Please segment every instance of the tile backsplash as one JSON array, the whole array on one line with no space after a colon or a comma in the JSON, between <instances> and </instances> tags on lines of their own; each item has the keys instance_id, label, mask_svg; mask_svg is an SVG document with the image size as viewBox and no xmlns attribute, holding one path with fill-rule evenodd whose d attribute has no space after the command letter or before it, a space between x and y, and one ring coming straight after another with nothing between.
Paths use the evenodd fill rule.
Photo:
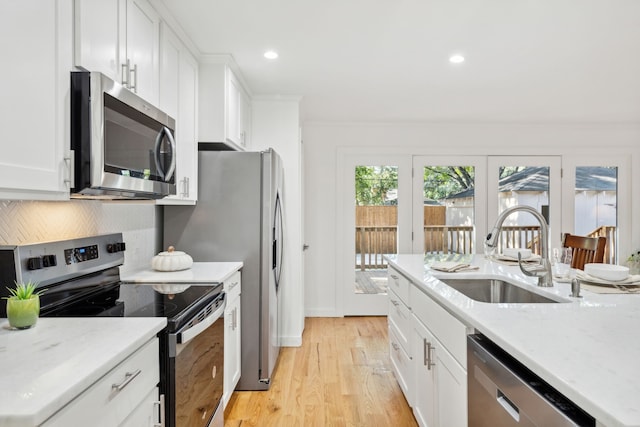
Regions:
<instances>
[{"instance_id":1,"label":"tile backsplash","mask_svg":"<svg viewBox=\"0 0 640 427\"><path fill-rule=\"evenodd\" d=\"M123 271L132 271L149 266L150 260L160 250L162 226L162 208L151 202L123 201L75 200L60 202L32 201L12 201L0 200L0 245L13 245L74 238L108 233L121 232L127 246Z\"/></svg>"}]
</instances>

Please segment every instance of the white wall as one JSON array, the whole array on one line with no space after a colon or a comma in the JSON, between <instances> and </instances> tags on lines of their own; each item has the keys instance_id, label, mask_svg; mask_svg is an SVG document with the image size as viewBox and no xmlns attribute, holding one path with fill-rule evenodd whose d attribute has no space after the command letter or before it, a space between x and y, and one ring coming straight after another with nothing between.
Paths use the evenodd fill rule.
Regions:
<instances>
[{"instance_id":1,"label":"white wall","mask_svg":"<svg viewBox=\"0 0 640 427\"><path fill-rule=\"evenodd\" d=\"M299 111L299 99L265 98L255 97L252 103L252 136L250 149L255 151L271 147L281 156L284 168L283 207L285 240L284 244L283 267L279 298L280 304L280 328L281 346L300 346L302 342L302 333L304 329L304 291L302 255L303 234L302 225L302 155L300 138Z\"/></svg>"},{"instance_id":2,"label":"white wall","mask_svg":"<svg viewBox=\"0 0 640 427\"><path fill-rule=\"evenodd\" d=\"M341 195L341 183L335 179L342 174L336 170L338 151L347 148L365 153L399 153L431 155L554 155L571 156L576 153L597 155L602 158L611 155L626 156L631 159L631 188L629 194L632 219L640 217L640 190L637 184L640 180L640 125L636 124L501 124L497 123L477 124L436 123L432 124L409 123L397 124L322 123L305 123L303 127L303 139L305 143L304 169L305 173L305 231L305 239L310 248L305 258L305 312L307 316L339 316L337 300L342 295L337 292L336 248L341 239L336 230L336 202ZM620 249L623 254L634 248L640 248L640 224L632 224L631 232L621 236Z\"/></svg>"}]
</instances>

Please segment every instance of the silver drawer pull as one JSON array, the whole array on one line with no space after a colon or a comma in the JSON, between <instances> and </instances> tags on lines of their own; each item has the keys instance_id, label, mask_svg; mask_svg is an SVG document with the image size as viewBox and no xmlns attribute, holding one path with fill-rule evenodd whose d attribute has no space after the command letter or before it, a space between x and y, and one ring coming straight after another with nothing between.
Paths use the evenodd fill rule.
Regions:
<instances>
[{"instance_id":1,"label":"silver drawer pull","mask_svg":"<svg viewBox=\"0 0 640 427\"><path fill-rule=\"evenodd\" d=\"M237 281L232 283L229 286L229 291L237 286L240 283Z\"/></svg>"},{"instance_id":2,"label":"silver drawer pull","mask_svg":"<svg viewBox=\"0 0 640 427\"><path fill-rule=\"evenodd\" d=\"M141 369L139 369L132 373L128 372L125 374L125 378L121 384L112 384L112 390L114 390L118 392L122 391L131 381L141 373Z\"/></svg>"},{"instance_id":3,"label":"silver drawer pull","mask_svg":"<svg viewBox=\"0 0 640 427\"><path fill-rule=\"evenodd\" d=\"M396 275L392 274L389 275L395 280L397 280L400 278Z\"/></svg>"},{"instance_id":4,"label":"silver drawer pull","mask_svg":"<svg viewBox=\"0 0 640 427\"><path fill-rule=\"evenodd\" d=\"M397 306L395 307L399 306L399 302L395 300L391 300L391 303L395 306Z\"/></svg>"}]
</instances>

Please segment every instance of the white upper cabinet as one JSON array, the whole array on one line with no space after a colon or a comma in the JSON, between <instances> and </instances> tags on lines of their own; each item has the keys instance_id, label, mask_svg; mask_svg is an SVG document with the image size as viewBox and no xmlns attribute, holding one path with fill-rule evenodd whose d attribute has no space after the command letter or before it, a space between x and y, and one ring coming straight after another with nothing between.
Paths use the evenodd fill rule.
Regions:
<instances>
[{"instance_id":1,"label":"white upper cabinet","mask_svg":"<svg viewBox=\"0 0 640 427\"><path fill-rule=\"evenodd\" d=\"M126 19L126 32L123 40L126 40L126 44L121 44L121 56L124 60L121 65L124 73L128 76L122 76L123 81L132 90L146 100L157 105L158 101L159 37L159 16L146 0L126 0L126 11L122 19Z\"/></svg>"},{"instance_id":2,"label":"white upper cabinet","mask_svg":"<svg viewBox=\"0 0 640 427\"><path fill-rule=\"evenodd\" d=\"M23 0L2 3L2 12L0 16L0 40L5 66L0 67L0 80L4 82L0 104L0 125L3 134L0 161L0 199L26 199L39 200L68 199L70 170L69 156L69 71L72 67L73 7L72 0Z\"/></svg>"},{"instance_id":3,"label":"white upper cabinet","mask_svg":"<svg viewBox=\"0 0 640 427\"><path fill-rule=\"evenodd\" d=\"M199 142L224 143L239 150L245 150L250 145L251 123L251 104L249 95L239 79L227 64L221 63L204 63L200 65L199 82Z\"/></svg>"},{"instance_id":4,"label":"white upper cabinet","mask_svg":"<svg viewBox=\"0 0 640 427\"><path fill-rule=\"evenodd\" d=\"M122 84L154 105L158 105L159 65L159 31L160 17L146 0L75 0L75 27L74 62L76 66L91 71L99 71Z\"/></svg>"},{"instance_id":5,"label":"white upper cabinet","mask_svg":"<svg viewBox=\"0 0 640 427\"><path fill-rule=\"evenodd\" d=\"M171 29L163 22L161 26L160 57L160 108L176 120L176 143L177 157L176 174L177 194L157 201L161 204L194 204L197 199L197 102L198 80L198 66L195 59Z\"/></svg>"}]
</instances>

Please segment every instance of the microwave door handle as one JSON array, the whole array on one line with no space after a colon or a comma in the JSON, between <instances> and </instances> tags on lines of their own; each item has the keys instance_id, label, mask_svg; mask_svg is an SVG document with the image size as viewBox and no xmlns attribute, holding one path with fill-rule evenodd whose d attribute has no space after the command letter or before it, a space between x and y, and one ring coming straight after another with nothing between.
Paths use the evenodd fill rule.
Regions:
<instances>
[{"instance_id":1,"label":"microwave door handle","mask_svg":"<svg viewBox=\"0 0 640 427\"><path fill-rule=\"evenodd\" d=\"M176 163L176 145L175 140L171 132L167 127L163 127L158 134L156 138L155 149L155 159L156 167L161 178L163 178L165 182L170 180L173 175L175 171ZM162 140L165 135L169 141L171 148L171 162L167 171L164 171L160 163L160 152Z\"/></svg>"},{"instance_id":2,"label":"microwave door handle","mask_svg":"<svg viewBox=\"0 0 640 427\"><path fill-rule=\"evenodd\" d=\"M169 141L171 145L172 154L171 159L171 163L167 172L166 171L165 180L166 181L170 180L173 175L175 171L176 165L176 145L174 137L171 132L168 128L164 127L164 130Z\"/></svg>"},{"instance_id":3,"label":"microwave door handle","mask_svg":"<svg viewBox=\"0 0 640 427\"><path fill-rule=\"evenodd\" d=\"M165 127L163 127L158 133L156 137L155 145L154 150L154 159L157 172L159 176L163 179L165 178L165 173L160 162L160 152L163 135L165 131Z\"/></svg>"}]
</instances>

